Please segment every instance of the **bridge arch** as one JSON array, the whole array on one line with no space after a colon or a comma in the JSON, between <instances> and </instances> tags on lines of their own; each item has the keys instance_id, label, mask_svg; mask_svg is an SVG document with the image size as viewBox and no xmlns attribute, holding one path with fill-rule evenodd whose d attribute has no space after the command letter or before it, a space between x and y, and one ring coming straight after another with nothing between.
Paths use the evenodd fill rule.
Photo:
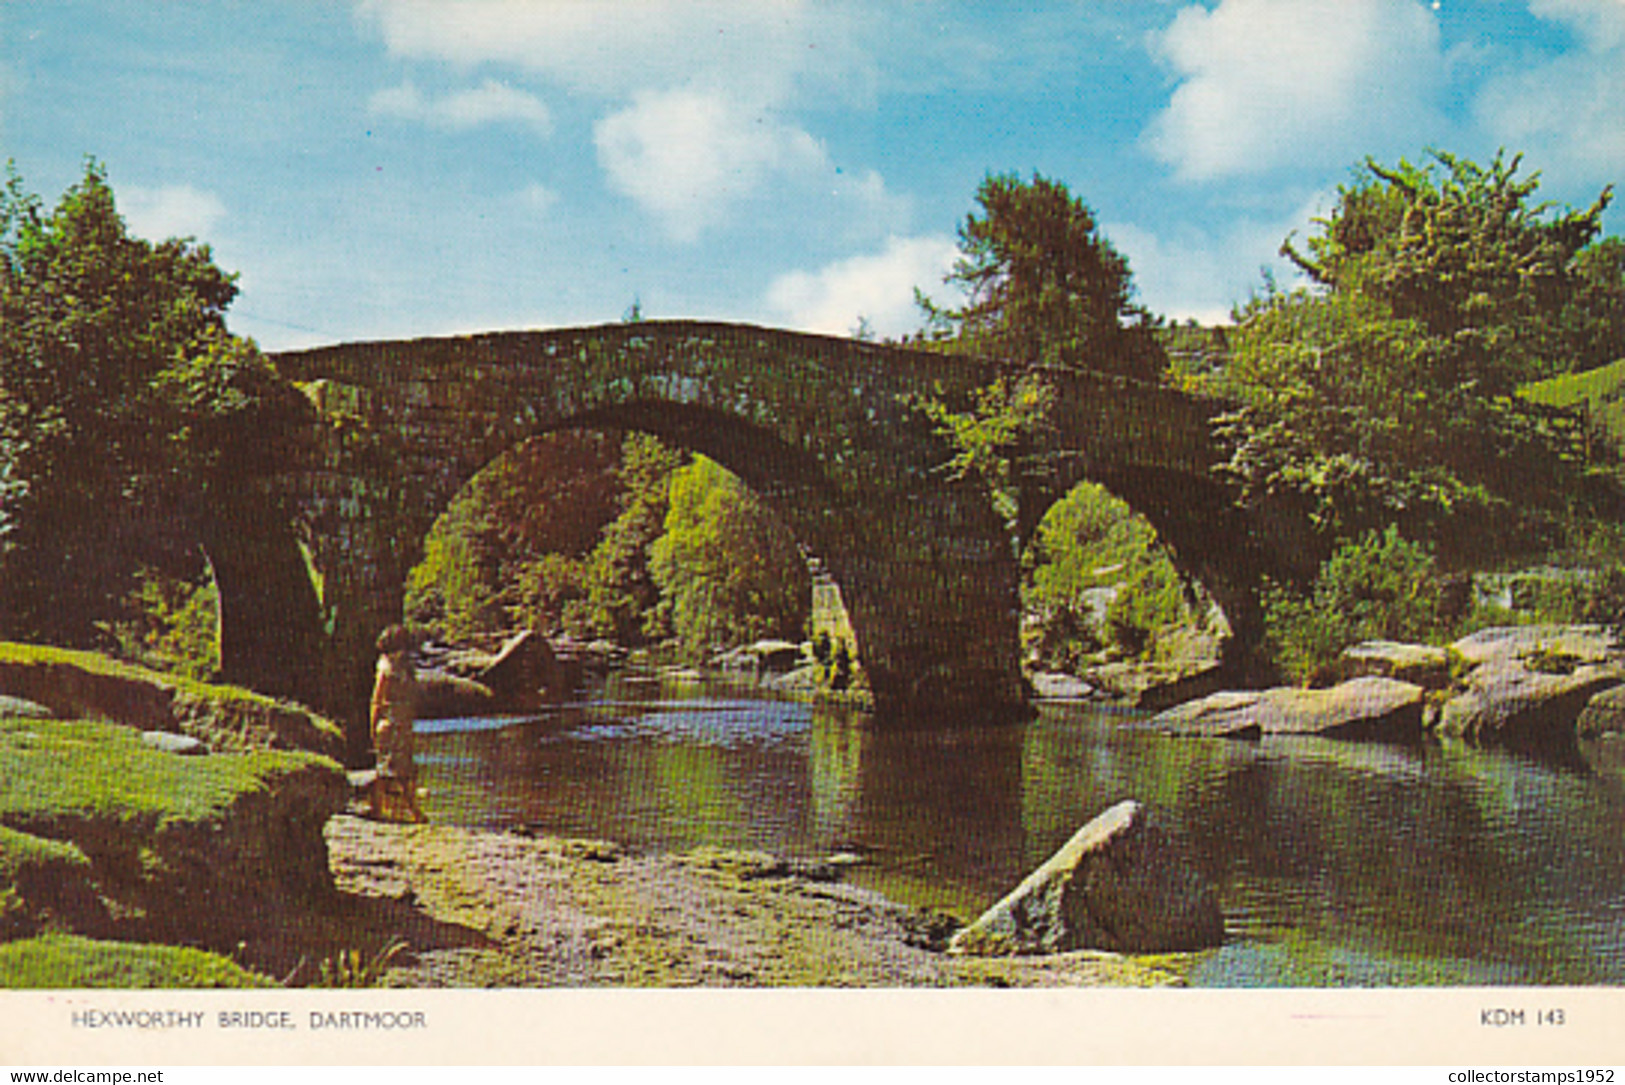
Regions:
<instances>
[{"instance_id":1,"label":"bridge arch","mask_svg":"<svg viewBox=\"0 0 1625 1085\"><path fill-rule=\"evenodd\" d=\"M581 426L647 430L718 460L771 504L841 586L877 706L881 711L956 720L1020 707L1017 550L979 488L942 470L954 453L915 404L926 395L962 405L1004 368L979 359L740 325L683 322L649 322L574 329L341 345L273 355L278 371L302 386L319 415L317 464L282 483L303 493L311 564L321 583L325 652L319 662L328 708L364 704L372 635L399 615L403 582L436 515L480 468L527 438L551 430ZM1033 462L1047 465L1021 479L1022 527L1027 530L1079 477L1100 480L1146 514L1175 547L1204 535L1188 512L1190 487L1212 486L1211 403L1164 388L1060 371L1049 376L1059 391L1051 429Z\"/></svg>"}]
</instances>

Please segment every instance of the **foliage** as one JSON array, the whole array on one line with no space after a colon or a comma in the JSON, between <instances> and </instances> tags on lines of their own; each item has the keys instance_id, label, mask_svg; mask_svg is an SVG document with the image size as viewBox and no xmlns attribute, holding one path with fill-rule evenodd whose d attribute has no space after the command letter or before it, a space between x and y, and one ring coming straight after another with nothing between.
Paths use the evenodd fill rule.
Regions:
<instances>
[{"instance_id":1,"label":"foliage","mask_svg":"<svg viewBox=\"0 0 1625 1085\"><path fill-rule=\"evenodd\" d=\"M217 632L218 594L214 581L205 574L194 578L172 576L157 568L146 567L137 571L135 590L125 609L132 617L116 626L120 642L120 654L152 667L174 671L195 679L208 680L219 672L219 646Z\"/></svg>"},{"instance_id":2,"label":"foliage","mask_svg":"<svg viewBox=\"0 0 1625 1085\"><path fill-rule=\"evenodd\" d=\"M257 474L284 466L306 405L249 345L226 334L223 314L237 291L232 277L215 266L208 247L174 239L153 244L128 234L102 169L94 163L49 213L12 172L0 200L0 628L8 635L84 646L104 639L105 623L121 615L138 563L163 562L178 550L190 559L214 502L247 499Z\"/></svg>"},{"instance_id":3,"label":"foliage","mask_svg":"<svg viewBox=\"0 0 1625 1085\"><path fill-rule=\"evenodd\" d=\"M390 966L396 958L409 948L407 942L397 937L392 939L370 956L358 948L350 948L326 958L319 963L316 976L310 987L336 989L362 989L380 986Z\"/></svg>"},{"instance_id":4,"label":"foliage","mask_svg":"<svg viewBox=\"0 0 1625 1085\"><path fill-rule=\"evenodd\" d=\"M1182 580L1157 542L1156 530L1101 486L1083 482L1049 510L1041 522L1027 556L1028 568L1023 587L1023 606L1032 619L1028 627L1029 647L1045 668L1077 672L1088 658L1109 645L1125 656L1140 656L1152 648L1161 633L1195 621ZM1111 598L1101 606L1090 607L1086 601L1092 591Z\"/></svg>"},{"instance_id":5,"label":"foliage","mask_svg":"<svg viewBox=\"0 0 1625 1085\"><path fill-rule=\"evenodd\" d=\"M1366 165L1300 254L1289 238L1282 250L1310 276L1314 290L1268 291L1239 310L1229 382L1245 403L1224 430L1234 446L1228 467L1255 505L1283 500L1311 518L1327 547L1396 522L1412 537L1431 540L1452 563L1539 544L1565 516L1596 499L1584 435L1575 419L1515 396L1519 383L1567 366L1553 355L1552 317L1576 296L1576 256L1597 233L1608 191L1588 211L1556 213L1532 201L1538 179L1517 177L1518 159L1496 158L1487 168L1441 152L1429 167Z\"/></svg>"},{"instance_id":6,"label":"foliage","mask_svg":"<svg viewBox=\"0 0 1625 1085\"><path fill-rule=\"evenodd\" d=\"M1056 366L1152 380L1166 365L1148 312L1134 303L1128 263L1099 232L1093 213L1062 184L1036 174L1027 182L1012 174L986 176L974 196L981 211L969 214L959 230L960 257L947 281L963 287L968 299L961 309L944 309L919 296L930 322L929 336L941 340L952 339L957 349L1028 365Z\"/></svg>"},{"instance_id":7,"label":"foliage","mask_svg":"<svg viewBox=\"0 0 1625 1085\"><path fill-rule=\"evenodd\" d=\"M1625 357L1603 366L1553 377L1526 385L1520 389L1520 395L1534 403L1578 411L1584 420L1583 437L1588 440L1611 440L1616 446L1625 447Z\"/></svg>"},{"instance_id":8,"label":"foliage","mask_svg":"<svg viewBox=\"0 0 1625 1085\"><path fill-rule=\"evenodd\" d=\"M661 592L649 569L649 549L664 531L670 500L671 478L687 457L646 434L628 434L624 442L617 477L623 490L618 498L619 514L604 528L598 542L586 559L585 597L575 611L590 631L625 645L637 645L664 635L656 611Z\"/></svg>"},{"instance_id":9,"label":"foliage","mask_svg":"<svg viewBox=\"0 0 1625 1085\"><path fill-rule=\"evenodd\" d=\"M1426 546L1406 540L1394 526L1383 532L1372 532L1339 548L1321 568L1309 592L1301 594L1277 587L1265 600L1269 645L1281 670L1297 681L1314 682L1346 647L1370 639L1421 641L1449 629L1449 617L1436 563Z\"/></svg>"},{"instance_id":10,"label":"foliage","mask_svg":"<svg viewBox=\"0 0 1625 1085\"><path fill-rule=\"evenodd\" d=\"M649 571L660 592L659 619L670 628L690 655L773 637L800 640L810 606L807 566L790 534L769 509L732 474L705 457L698 458L672 475L669 506L662 535L649 548Z\"/></svg>"},{"instance_id":11,"label":"foliage","mask_svg":"<svg viewBox=\"0 0 1625 1085\"><path fill-rule=\"evenodd\" d=\"M945 467L952 478L977 480L985 489L995 512L1013 535L1019 527L1020 474L1024 466L1020 451L1037 429L1045 424L1054 399L1054 389L1038 374L1029 372L1013 380L1001 375L990 384L973 390L973 404L965 411L952 410L941 398L919 398L913 402L935 425L937 433L950 441L957 452Z\"/></svg>"},{"instance_id":12,"label":"foliage","mask_svg":"<svg viewBox=\"0 0 1625 1085\"><path fill-rule=\"evenodd\" d=\"M508 629L518 620L556 629L561 614L549 606L553 598L535 593L536 568L556 555L577 560L593 548L603 525L615 515L618 490L616 472L620 457L620 434L554 433L531 440L494 462L458 494L425 539L423 558L408 576L406 611L411 620L455 638Z\"/></svg>"},{"instance_id":13,"label":"foliage","mask_svg":"<svg viewBox=\"0 0 1625 1085\"><path fill-rule=\"evenodd\" d=\"M99 941L77 936L54 933L0 945L0 975L5 977L4 986L21 989L105 988L116 989L185 988L263 988L276 986L273 980L247 971L227 958L195 948Z\"/></svg>"},{"instance_id":14,"label":"foliage","mask_svg":"<svg viewBox=\"0 0 1625 1085\"><path fill-rule=\"evenodd\" d=\"M1107 639L1122 655L1132 658L1147 655L1155 645L1158 634L1184 624L1193 624L1197 619L1189 603L1184 582L1168 560L1158 552L1147 550L1141 568L1119 590L1107 609L1106 617Z\"/></svg>"}]
</instances>

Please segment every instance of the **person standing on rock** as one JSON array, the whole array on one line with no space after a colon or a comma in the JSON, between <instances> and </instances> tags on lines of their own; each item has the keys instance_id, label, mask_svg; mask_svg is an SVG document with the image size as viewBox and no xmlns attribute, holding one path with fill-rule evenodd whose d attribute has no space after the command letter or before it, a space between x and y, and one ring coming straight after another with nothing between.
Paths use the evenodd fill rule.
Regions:
<instances>
[{"instance_id":1,"label":"person standing on rock","mask_svg":"<svg viewBox=\"0 0 1625 1085\"><path fill-rule=\"evenodd\" d=\"M377 775L371 790L370 807L372 815L380 819L420 823L428 821L418 804L414 728L420 689L408 657L414 640L402 625L392 624L381 633L377 641L379 656L370 708L370 726L377 764Z\"/></svg>"}]
</instances>

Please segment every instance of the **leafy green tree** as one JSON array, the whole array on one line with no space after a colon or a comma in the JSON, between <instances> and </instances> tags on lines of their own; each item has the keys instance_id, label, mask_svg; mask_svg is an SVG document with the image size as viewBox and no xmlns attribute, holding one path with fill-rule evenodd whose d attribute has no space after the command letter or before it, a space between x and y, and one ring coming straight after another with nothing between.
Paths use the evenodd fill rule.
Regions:
<instances>
[{"instance_id":1,"label":"leafy green tree","mask_svg":"<svg viewBox=\"0 0 1625 1085\"><path fill-rule=\"evenodd\" d=\"M1576 286L1557 318L1551 332L1552 340L1542 352L1559 364L1567 358L1569 372L1590 371L1625 358L1625 240L1610 236L1601 239L1581 250L1574 259L1572 269Z\"/></svg>"},{"instance_id":2,"label":"leafy green tree","mask_svg":"<svg viewBox=\"0 0 1625 1085\"><path fill-rule=\"evenodd\" d=\"M455 498L426 538L423 558L407 577L407 612L412 620L455 637L510 628L516 622L554 629L560 617L556 598L536 595L536 572L541 562L580 561L597 543L600 531L617 513L621 435L584 432L546 434L521 445L480 472Z\"/></svg>"},{"instance_id":3,"label":"leafy green tree","mask_svg":"<svg viewBox=\"0 0 1625 1085\"><path fill-rule=\"evenodd\" d=\"M661 591L661 614L688 654L697 657L712 649L740 645L768 636L800 640L811 604L806 564L785 526L736 477L709 459L697 457L673 475L664 532L649 548L649 572Z\"/></svg>"},{"instance_id":4,"label":"leafy green tree","mask_svg":"<svg viewBox=\"0 0 1625 1085\"><path fill-rule=\"evenodd\" d=\"M577 621L596 634L626 645L637 645L665 635L657 608L662 592L649 571L649 549L665 530L673 474L687 461L687 454L674 450L649 434L633 433L625 437L617 476L622 487L618 515L605 527L596 546L586 558L585 596L575 612Z\"/></svg>"},{"instance_id":5,"label":"leafy green tree","mask_svg":"<svg viewBox=\"0 0 1625 1085\"><path fill-rule=\"evenodd\" d=\"M11 172L0 200L0 624L5 635L72 644L96 644L125 609L143 560L173 563L179 553L196 562L196 543L231 519L221 502L249 503L257 474L285 466L304 416L304 402L249 345L226 334L223 314L237 291L233 278L215 266L208 247L183 238L152 243L128 234L102 167L93 163L51 212Z\"/></svg>"},{"instance_id":6,"label":"leafy green tree","mask_svg":"<svg viewBox=\"0 0 1625 1085\"><path fill-rule=\"evenodd\" d=\"M1325 547L1398 523L1409 537L1434 543L1443 561L1459 563L1540 544L1562 520L1598 499L1579 426L1572 417L1518 397L1520 383L1566 364L1551 356L1554 322L1577 291L1576 258L1597 232L1608 191L1588 210L1558 212L1532 201L1538 181L1517 177L1518 160L1498 156L1487 168L1440 152L1428 168L1367 164L1301 253L1289 239L1282 250L1311 276L1312 289L1267 292L1239 310L1228 381L1245 405L1227 424L1234 451L1228 466L1254 504L1288 504L1315 524Z\"/></svg>"},{"instance_id":7,"label":"leafy green tree","mask_svg":"<svg viewBox=\"0 0 1625 1085\"><path fill-rule=\"evenodd\" d=\"M1081 483L1046 513L1026 554L1029 566L1022 593L1028 648L1045 668L1077 672L1100 650L1109 646L1125 657L1141 656L1154 647L1158 637L1172 628L1199 620L1186 597L1185 585L1161 546L1151 525L1098 484ZM1092 592L1101 592L1101 604L1087 605Z\"/></svg>"},{"instance_id":8,"label":"leafy green tree","mask_svg":"<svg viewBox=\"0 0 1625 1085\"><path fill-rule=\"evenodd\" d=\"M1265 602L1272 653L1289 677L1307 683L1321 679L1345 647L1369 639L1419 641L1434 638L1449 627L1446 601L1436 563L1427 546L1405 540L1395 527L1371 533L1339 547L1321 568L1313 585L1304 593L1277 588Z\"/></svg>"},{"instance_id":9,"label":"leafy green tree","mask_svg":"<svg viewBox=\"0 0 1625 1085\"><path fill-rule=\"evenodd\" d=\"M1028 182L1011 173L986 177L974 196L981 210L970 214L958 230L961 255L947 281L963 287L968 301L958 309L940 308L920 294L919 300L930 321L930 338L952 341L956 348L1018 363L1079 369L1138 379L1155 379L1166 364L1150 313L1135 303L1128 261L1100 234L1092 211L1059 183L1036 174Z\"/></svg>"}]
</instances>

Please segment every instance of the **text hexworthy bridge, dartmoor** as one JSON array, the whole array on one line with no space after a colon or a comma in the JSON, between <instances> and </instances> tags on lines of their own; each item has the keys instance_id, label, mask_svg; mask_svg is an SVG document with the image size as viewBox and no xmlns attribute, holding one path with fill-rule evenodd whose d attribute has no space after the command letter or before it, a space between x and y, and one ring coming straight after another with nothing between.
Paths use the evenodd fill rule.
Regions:
<instances>
[{"instance_id":1,"label":"text hexworthy bridge, dartmoor","mask_svg":"<svg viewBox=\"0 0 1625 1085\"><path fill-rule=\"evenodd\" d=\"M1071 372L1051 372L1057 394L1050 424L1022 450L1017 544L979 486L944 469L955 452L916 404L925 395L965 410L976 388L1015 368L973 358L740 325L660 321L585 328L339 345L272 356L280 372L303 387L318 416L318 458L281 480L307 511L298 535L251 526L240 532L234 555L210 555L221 591L222 665L228 679L311 699L344 716L343 704L363 704L376 629L400 616L405 578L433 521L460 488L493 459L538 433L580 427L646 431L710 457L731 470L769 503L840 588L878 711L961 720L972 710L1007 710L1025 699L1018 654L1018 552L1048 507L1083 478L1102 483L1151 520L1183 569L1203 582L1226 612L1239 644L1257 636L1256 583L1272 547L1239 512L1211 469L1218 457L1210 422L1223 405L1163 387Z\"/></svg>"}]
</instances>

